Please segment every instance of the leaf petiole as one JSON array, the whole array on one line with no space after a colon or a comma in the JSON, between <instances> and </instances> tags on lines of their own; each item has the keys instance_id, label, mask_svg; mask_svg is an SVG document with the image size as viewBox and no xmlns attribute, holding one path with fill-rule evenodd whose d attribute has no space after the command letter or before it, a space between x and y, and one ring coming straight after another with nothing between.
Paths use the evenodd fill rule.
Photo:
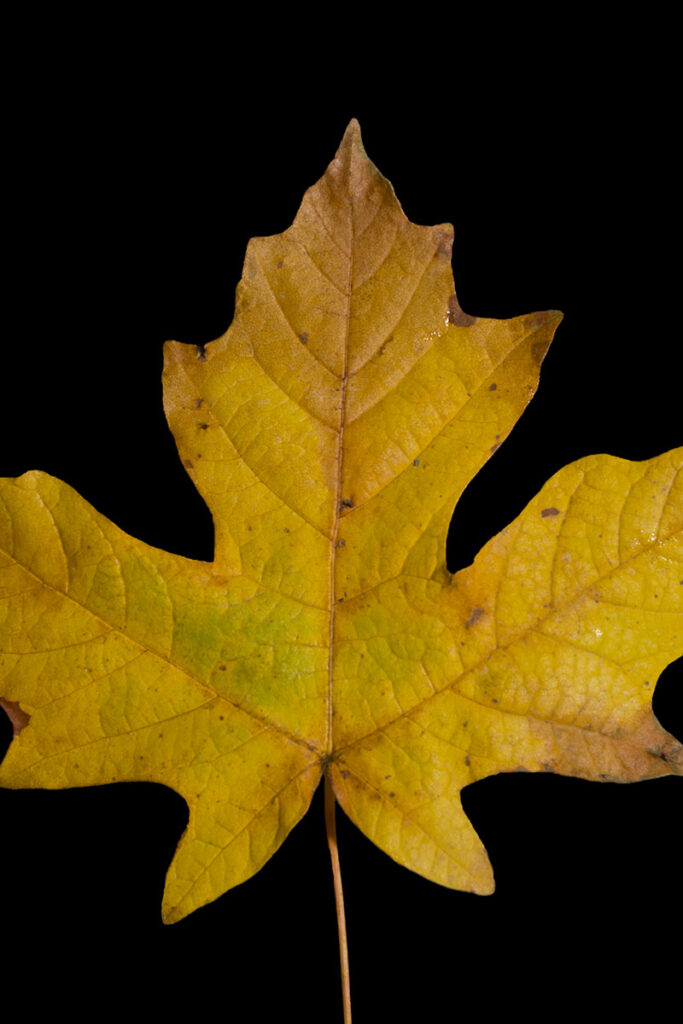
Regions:
<instances>
[{"instance_id":1,"label":"leaf petiole","mask_svg":"<svg viewBox=\"0 0 683 1024\"><path fill-rule=\"evenodd\" d=\"M324 798L326 831L331 860L334 885L340 956L340 963L344 1017L344 1024L351 1024L352 1019L351 1012L350 980L348 950L343 890L336 832L336 801L329 775L325 771L325 794Z\"/></svg>"}]
</instances>

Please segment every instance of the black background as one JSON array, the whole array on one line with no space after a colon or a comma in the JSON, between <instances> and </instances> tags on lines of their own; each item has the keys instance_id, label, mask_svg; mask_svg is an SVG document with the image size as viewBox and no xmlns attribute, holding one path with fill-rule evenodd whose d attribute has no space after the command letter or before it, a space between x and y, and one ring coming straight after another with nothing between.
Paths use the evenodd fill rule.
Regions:
<instances>
[{"instance_id":1,"label":"black background","mask_svg":"<svg viewBox=\"0 0 683 1024\"><path fill-rule=\"evenodd\" d=\"M7 123L5 218L8 287L3 330L0 473L9 477L37 467L64 479L122 528L149 543L193 557L212 557L211 519L181 467L161 409L162 341L207 342L227 329L247 238L282 231L291 223L304 189L323 173L351 116L359 117L368 154L392 182L409 218L419 223L455 223L455 286L466 313L501 318L554 307L566 314L544 365L539 392L515 430L463 497L451 529L450 568L467 565L480 546L519 512L549 475L568 462L596 451L643 460L682 442L677 267L670 254L679 173L670 136L674 119L665 62L651 38L578 40L564 57L552 41L491 49L438 25L429 44L404 37L382 74L370 81L373 52L352 50L342 57L273 41L266 53L251 36L212 39L211 25L170 47L150 32L138 47L135 25L109 48L96 33L86 48L64 43L54 57L47 37L17 71ZM526 1021L600 1009L613 1015L641 998L668 1001L674 986L669 957L680 950L683 875L680 856L681 782L675 778L619 787L539 774L490 778L464 792L465 807L490 852L498 892L485 898L445 890L396 865L339 815L356 1021L452 1020L473 1000L481 1018L523 1009ZM291 1013L301 1022L340 1022L335 916L319 791L307 816L257 876L174 927L159 921L164 875L187 816L182 799L160 786L137 784L58 792L0 792L3 966L13 989L36 1010L88 1015L100 1011L198 1015L217 1005L222 1020L270 1021ZM665 671L654 695L661 723L683 739L683 670L680 662Z\"/></svg>"}]
</instances>

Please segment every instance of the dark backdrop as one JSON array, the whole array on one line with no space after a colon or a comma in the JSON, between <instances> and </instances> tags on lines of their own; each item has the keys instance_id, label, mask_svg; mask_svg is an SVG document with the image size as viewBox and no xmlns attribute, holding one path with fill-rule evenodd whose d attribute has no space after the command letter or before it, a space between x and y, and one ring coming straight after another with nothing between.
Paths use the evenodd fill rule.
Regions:
<instances>
[{"instance_id":1,"label":"dark backdrop","mask_svg":"<svg viewBox=\"0 0 683 1024\"><path fill-rule=\"evenodd\" d=\"M587 44L572 60L522 50L494 77L488 57L464 71L456 46L447 61L423 50L401 73L361 88L356 67L347 89L330 90L324 60L292 82L289 60L256 59L238 75L223 75L241 44L233 39L228 53L189 65L179 47L156 66L149 51L75 54L24 81L8 124L10 187L5 194L9 285L3 333L0 474L11 476L36 467L63 478L125 530L157 546L194 557L211 558L211 519L182 469L162 415L160 379L163 340L206 343L227 329L247 238L282 231L291 223L304 189L325 171L351 115L360 118L368 154L393 183L408 216L418 223L454 222L456 288L465 312L494 318L557 307L566 314L543 368L540 391L513 433L464 495L451 533L450 566L466 565L486 540L514 517L553 471L593 451L642 460L683 442L677 313L678 272L668 252L677 180L668 133L672 118L663 71L654 61L647 76L612 51L606 67ZM489 851L499 888L486 899L443 889L396 865L339 815L340 845L347 899L356 1020L456 1020L470 999L485 1019L524 1008L525 1021L582 1012L586 1002L613 1015L637 998L664 997L674 985L667 956L679 946L683 886L680 857L681 780L667 779L628 786L520 774L491 778L465 791L464 804ZM59 792L0 792L3 968L23 1000L44 1011L200 1014L216 1004L223 1020L270 1021L291 1013L301 1022L339 1021L335 918L320 798L260 874L178 925L163 927L159 912L164 874L186 819L183 800L161 786L138 784ZM662 724L683 739L683 670L680 662L665 672L654 695Z\"/></svg>"}]
</instances>

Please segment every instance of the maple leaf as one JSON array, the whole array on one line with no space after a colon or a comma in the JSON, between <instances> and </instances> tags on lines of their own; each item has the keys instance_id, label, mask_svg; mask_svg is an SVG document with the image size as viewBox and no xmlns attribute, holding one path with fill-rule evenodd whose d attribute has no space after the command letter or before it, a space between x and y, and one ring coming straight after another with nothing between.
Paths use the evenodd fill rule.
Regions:
<instances>
[{"instance_id":1,"label":"maple leaf","mask_svg":"<svg viewBox=\"0 0 683 1024\"><path fill-rule=\"evenodd\" d=\"M305 812L324 772L347 815L393 859L444 885L484 893L493 887L489 859L461 807L459 792L469 783L504 770L551 771L592 779L634 780L683 771L683 747L659 726L650 709L652 687L664 666L683 652L683 590L680 577L683 507L680 449L639 464L603 455L580 460L556 474L514 522L484 547L472 566L451 577L445 566L445 535L456 499L513 427L536 388L539 367L561 315L540 312L504 321L469 318L457 305L450 264L452 229L408 223L389 185L368 160L353 122L327 174L307 193L293 226L282 235L251 240L231 330L204 348L166 345L165 408L182 460L214 517L216 545L212 564L164 553L124 534L66 485L40 472L3 482L0 497L1 572L0 693L17 735L0 770L1 785L57 787L142 779L165 783L186 798L191 817L168 874L163 917L175 921L258 871Z\"/></svg>"}]
</instances>

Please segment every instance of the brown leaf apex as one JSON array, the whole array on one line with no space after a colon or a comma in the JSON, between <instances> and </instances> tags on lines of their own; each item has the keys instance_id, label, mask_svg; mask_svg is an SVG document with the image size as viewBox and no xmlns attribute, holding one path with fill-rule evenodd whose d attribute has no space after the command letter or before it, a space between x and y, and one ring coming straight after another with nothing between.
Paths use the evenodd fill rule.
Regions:
<instances>
[{"instance_id":1,"label":"brown leaf apex","mask_svg":"<svg viewBox=\"0 0 683 1024\"><path fill-rule=\"evenodd\" d=\"M13 728L13 736L17 737L20 733L28 724L30 720L30 716L27 712L23 710L18 702L0 698L0 707L2 707L11 721Z\"/></svg>"},{"instance_id":2,"label":"brown leaf apex","mask_svg":"<svg viewBox=\"0 0 683 1024\"><path fill-rule=\"evenodd\" d=\"M354 146L365 153L359 121L355 118L352 118L346 128L344 134L342 141L339 148Z\"/></svg>"}]
</instances>

